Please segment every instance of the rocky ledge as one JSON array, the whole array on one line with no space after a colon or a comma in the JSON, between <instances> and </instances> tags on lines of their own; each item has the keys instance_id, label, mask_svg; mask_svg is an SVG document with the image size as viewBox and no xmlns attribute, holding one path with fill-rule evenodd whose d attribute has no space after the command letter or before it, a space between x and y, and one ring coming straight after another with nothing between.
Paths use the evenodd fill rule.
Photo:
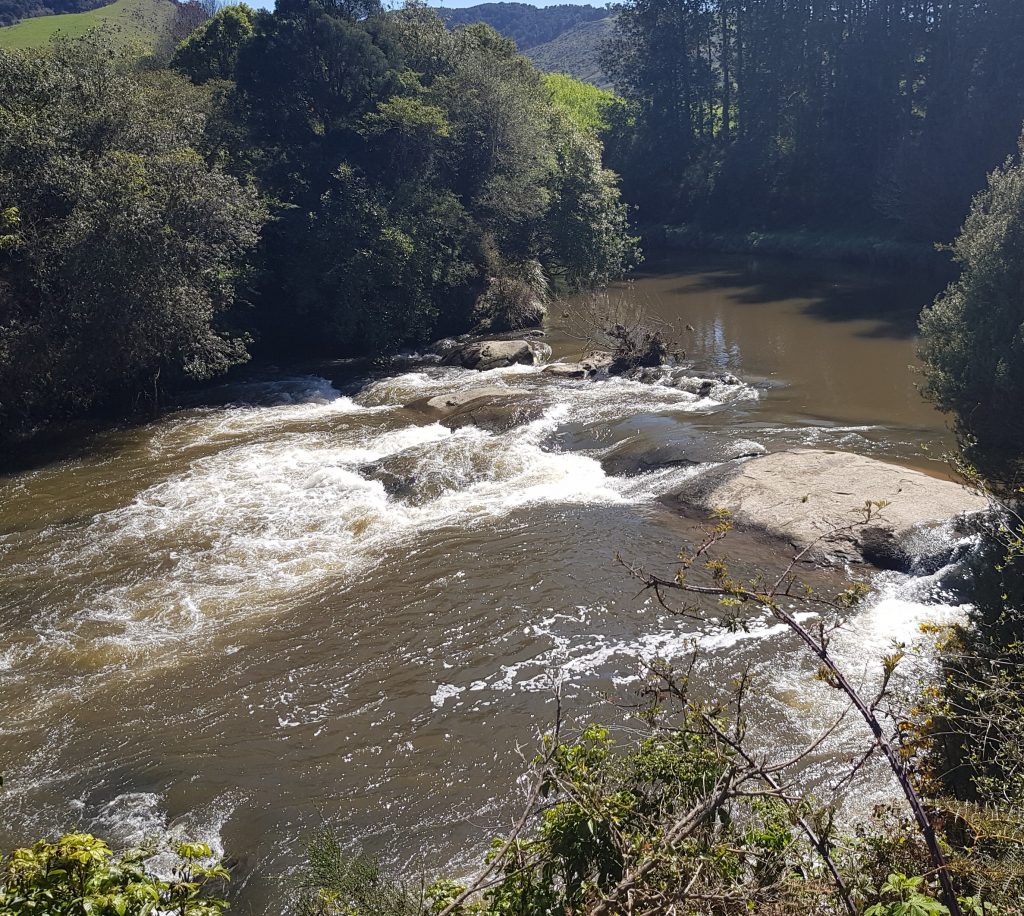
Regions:
<instances>
[{"instance_id":1,"label":"rocky ledge","mask_svg":"<svg viewBox=\"0 0 1024 916\"><path fill-rule=\"evenodd\" d=\"M811 548L807 558L819 562L866 562L885 569L908 569L915 555L909 543L913 534L957 516L985 509L986 501L958 484L886 462L846 452L797 449L724 464L689 482L674 496L680 503L705 510L728 510L736 525L786 540L795 549ZM860 519L866 501L884 501L888 504L869 522L822 541L824 534L848 527Z\"/></svg>"}]
</instances>

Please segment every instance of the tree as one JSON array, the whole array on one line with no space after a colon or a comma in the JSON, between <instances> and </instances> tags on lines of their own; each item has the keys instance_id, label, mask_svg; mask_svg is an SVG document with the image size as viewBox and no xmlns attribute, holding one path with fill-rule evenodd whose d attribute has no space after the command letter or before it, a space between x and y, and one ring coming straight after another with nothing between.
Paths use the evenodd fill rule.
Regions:
<instances>
[{"instance_id":1,"label":"tree","mask_svg":"<svg viewBox=\"0 0 1024 916\"><path fill-rule=\"evenodd\" d=\"M1024 396L1024 166L1018 157L991 173L987 189L977 196L952 251L963 272L921 316L921 353L925 366L924 393L943 410L953 415L966 458L999 495L1015 498L1024 479L1024 416L1016 407Z\"/></svg>"},{"instance_id":2,"label":"tree","mask_svg":"<svg viewBox=\"0 0 1024 916\"><path fill-rule=\"evenodd\" d=\"M256 242L263 212L254 192L206 161L199 152L208 99L179 76L138 72L132 59L85 44L59 44L46 53L0 53L0 206L6 226L0 254L0 430L8 433L115 400L122 404L155 403L162 387L177 380L208 378L247 358L243 337L219 322L232 303L245 255Z\"/></svg>"},{"instance_id":3,"label":"tree","mask_svg":"<svg viewBox=\"0 0 1024 916\"><path fill-rule=\"evenodd\" d=\"M552 202L546 218L548 244L552 260L561 267L570 286L579 287L598 284L611 274L623 274L639 261L638 239L630 237L628 230L627 206L620 199L616 175L602 166L600 145L596 139L570 127L557 149L558 163L552 182Z\"/></svg>"},{"instance_id":4,"label":"tree","mask_svg":"<svg viewBox=\"0 0 1024 916\"><path fill-rule=\"evenodd\" d=\"M600 283L627 266L632 247L615 178L601 166L599 140L568 128L542 76L507 40L483 24L448 32L435 12L415 5L393 13L352 14L347 8L293 0L256 24L256 33L238 55L237 86L229 107L240 141L234 167L250 171L280 206L265 236L266 261L257 320L263 336L301 348L315 347L351 353L380 352L402 344L418 344L439 333L459 333L480 316L473 303L510 286L532 301L537 290L518 286L529 265L540 264L539 289L546 286L545 274L576 283Z\"/></svg>"},{"instance_id":5,"label":"tree","mask_svg":"<svg viewBox=\"0 0 1024 916\"><path fill-rule=\"evenodd\" d=\"M178 48L171 60L170 66L188 76L196 83L203 83L212 79L233 80L239 54L242 48L255 34L255 23L258 13L245 3L220 8L212 17L193 32Z\"/></svg>"}]
</instances>

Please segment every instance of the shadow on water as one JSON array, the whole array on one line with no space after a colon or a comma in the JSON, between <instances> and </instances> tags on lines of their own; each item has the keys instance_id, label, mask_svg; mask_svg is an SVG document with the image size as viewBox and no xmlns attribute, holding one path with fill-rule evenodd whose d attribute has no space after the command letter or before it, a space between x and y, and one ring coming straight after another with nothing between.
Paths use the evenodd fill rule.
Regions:
<instances>
[{"instance_id":1,"label":"shadow on water","mask_svg":"<svg viewBox=\"0 0 1024 916\"><path fill-rule=\"evenodd\" d=\"M854 322L872 322L874 326L858 329L856 336L871 339L909 340L915 337L919 313L943 287L945 279L932 275L898 276L883 270L871 273L828 262L795 262L785 259L738 257L723 264L721 257L712 260L687 260L686 281L670 291L679 295L692 295L704 292L718 292L733 303L760 306L767 302L794 301L803 315L831 323ZM651 266L652 273L667 263L656 259Z\"/></svg>"}]
</instances>

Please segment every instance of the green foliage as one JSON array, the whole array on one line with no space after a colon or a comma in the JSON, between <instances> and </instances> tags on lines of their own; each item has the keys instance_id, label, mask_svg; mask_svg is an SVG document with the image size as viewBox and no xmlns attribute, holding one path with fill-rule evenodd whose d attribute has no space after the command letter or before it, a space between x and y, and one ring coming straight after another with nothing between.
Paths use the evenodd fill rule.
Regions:
<instances>
[{"instance_id":1,"label":"green foliage","mask_svg":"<svg viewBox=\"0 0 1024 916\"><path fill-rule=\"evenodd\" d=\"M1017 51L1024 29L1019 0L938 3L845 0L841 3L648 0L628 0L620 5L601 61L617 92L636 108L637 129L608 161L622 175L625 194L649 222L696 222L705 231L820 228L860 235L896 234L904 240L945 241L951 237L985 175L1010 153L1024 117L1023 60Z\"/></svg>"},{"instance_id":2,"label":"green foliage","mask_svg":"<svg viewBox=\"0 0 1024 916\"><path fill-rule=\"evenodd\" d=\"M204 844L180 843L174 849L177 859L172 875L165 880L147 869L147 863L157 852L155 848L137 849L115 856L105 842L87 834L67 834L55 842L40 841L30 848L17 849L6 861L0 860L3 870L0 880L0 912L6 916L153 916L160 913L176 916L216 916L227 909L227 902L215 893L230 879L227 869L219 863L205 864L213 857L210 848Z\"/></svg>"},{"instance_id":3,"label":"green foliage","mask_svg":"<svg viewBox=\"0 0 1024 916\"><path fill-rule=\"evenodd\" d=\"M547 219L548 248L569 284L576 287L598 285L611 274L622 274L640 262L639 239L630 236L627 207L619 196L617 175L602 167L600 143L594 137L575 131L568 131L557 149L558 167L554 173L552 200Z\"/></svg>"},{"instance_id":4,"label":"green foliage","mask_svg":"<svg viewBox=\"0 0 1024 916\"><path fill-rule=\"evenodd\" d=\"M550 93L553 104L568 117L573 125L581 132L597 135L608 128L608 109L616 105L616 99L613 93L598 88L561 73L549 73L543 79Z\"/></svg>"},{"instance_id":5,"label":"green foliage","mask_svg":"<svg viewBox=\"0 0 1024 916\"><path fill-rule=\"evenodd\" d=\"M242 337L227 333L216 322L233 301L235 279L256 239L262 215L255 193L207 162L201 155L206 99L179 76L139 72L130 57L70 42L43 54L0 51L0 207L5 213L4 243L0 252L0 429L8 432L90 408L116 397L123 402L156 395L159 385L184 378L206 379L247 358Z\"/></svg>"},{"instance_id":6,"label":"green foliage","mask_svg":"<svg viewBox=\"0 0 1024 916\"><path fill-rule=\"evenodd\" d=\"M166 388L219 374L246 358L250 339L276 354L299 349L351 355L376 354L485 321L495 327L543 317L535 301L551 277L573 286L605 283L638 259L614 175L602 166L600 140L580 122L608 100L561 81L558 105L542 75L517 53L514 43L481 24L448 32L437 14L419 6L386 13L375 0L323 4L317 0L281 0L274 13L228 6L188 36L172 57L174 72L136 65L128 52L108 54L101 41L58 44L45 53L0 55L0 126L0 433L23 432L109 402L126 409L156 402ZM231 309L243 284L248 310Z\"/></svg>"},{"instance_id":7,"label":"green foliage","mask_svg":"<svg viewBox=\"0 0 1024 916\"><path fill-rule=\"evenodd\" d=\"M375 861L347 854L331 831L324 829L315 834L307 845L307 863L295 907L296 916L418 916L422 911L418 896L385 878L379 866Z\"/></svg>"},{"instance_id":8,"label":"green foliage","mask_svg":"<svg viewBox=\"0 0 1024 916\"><path fill-rule=\"evenodd\" d=\"M921 355L925 364L925 393L943 410L954 415L966 458L998 494L1011 497L1024 479L1024 415L1007 407L1024 397L1024 300L1019 293L1024 283L1024 167L1018 159L991 173L988 188L978 195L952 251L963 272L921 317Z\"/></svg>"},{"instance_id":9,"label":"green foliage","mask_svg":"<svg viewBox=\"0 0 1024 916\"><path fill-rule=\"evenodd\" d=\"M599 141L573 128L553 104L542 75L516 53L514 44L482 24L448 32L437 14L421 7L357 18L297 0L259 22L254 38L239 53L236 91L228 108L232 134L241 138L235 161L279 202L278 217L268 229L258 331L279 343L360 353L377 352L463 329L483 319L502 325L494 300L525 302L527 288L512 289L520 264L538 263L543 276L556 276L573 285L601 283L629 267L634 250L614 176L601 166Z\"/></svg>"},{"instance_id":10,"label":"green foliage","mask_svg":"<svg viewBox=\"0 0 1024 916\"><path fill-rule=\"evenodd\" d=\"M881 888L881 893L885 899L865 909L865 916L948 916L949 909L939 901L929 895L919 892L924 880L920 877L908 877L899 873L891 873Z\"/></svg>"},{"instance_id":11,"label":"green foliage","mask_svg":"<svg viewBox=\"0 0 1024 916\"><path fill-rule=\"evenodd\" d=\"M178 48L171 61L170 66L188 76L196 83L203 83L215 79L224 80L231 79L234 75L240 50L254 36L257 11L242 3L225 7L191 34Z\"/></svg>"}]
</instances>

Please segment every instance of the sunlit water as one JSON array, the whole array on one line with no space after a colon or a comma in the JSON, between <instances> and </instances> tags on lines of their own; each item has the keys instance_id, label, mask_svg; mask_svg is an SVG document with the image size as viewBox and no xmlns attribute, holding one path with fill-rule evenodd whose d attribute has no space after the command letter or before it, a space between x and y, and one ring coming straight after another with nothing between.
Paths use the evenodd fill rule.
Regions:
<instances>
[{"instance_id":1,"label":"sunlit water","mask_svg":"<svg viewBox=\"0 0 1024 916\"><path fill-rule=\"evenodd\" d=\"M300 860L302 841L323 818L336 823L360 846L411 872L466 867L515 809L522 759L553 715L552 678L561 680L570 721L622 719L608 698L629 699L641 658L683 658L699 643L704 689L713 693L749 664L760 687L754 730L765 747L792 748L827 724L839 702L810 678L814 668L779 626L755 617L746 631L729 633L669 616L635 591L615 554L669 572L681 547L700 538L699 525L665 501L684 480L731 456L798 445L836 446L928 467L945 440L941 422L914 391L909 315L931 291L816 266L721 261L675 264L616 292L692 329L684 342L696 366L740 374L744 385L715 384L708 396L625 380L566 381L527 366L478 373L426 364L356 379L340 365L253 373L150 425L96 436L79 455L0 479L0 624L0 769L6 780L0 836L4 846L77 825L129 844L156 833L203 839L238 860L235 897L243 912L281 912L281 878ZM922 620L952 617L961 610L935 590L939 578L889 575L876 577L872 598L839 639L838 652L858 675L895 639L912 638ZM486 384L527 389L516 398L536 418L505 432L447 428L405 408L418 398ZM778 563L774 549L755 538L737 536L732 547L740 571ZM818 754L818 774L856 738L855 722ZM556 316L550 339L559 358L579 350Z\"/></svg>"}]
</instances>

